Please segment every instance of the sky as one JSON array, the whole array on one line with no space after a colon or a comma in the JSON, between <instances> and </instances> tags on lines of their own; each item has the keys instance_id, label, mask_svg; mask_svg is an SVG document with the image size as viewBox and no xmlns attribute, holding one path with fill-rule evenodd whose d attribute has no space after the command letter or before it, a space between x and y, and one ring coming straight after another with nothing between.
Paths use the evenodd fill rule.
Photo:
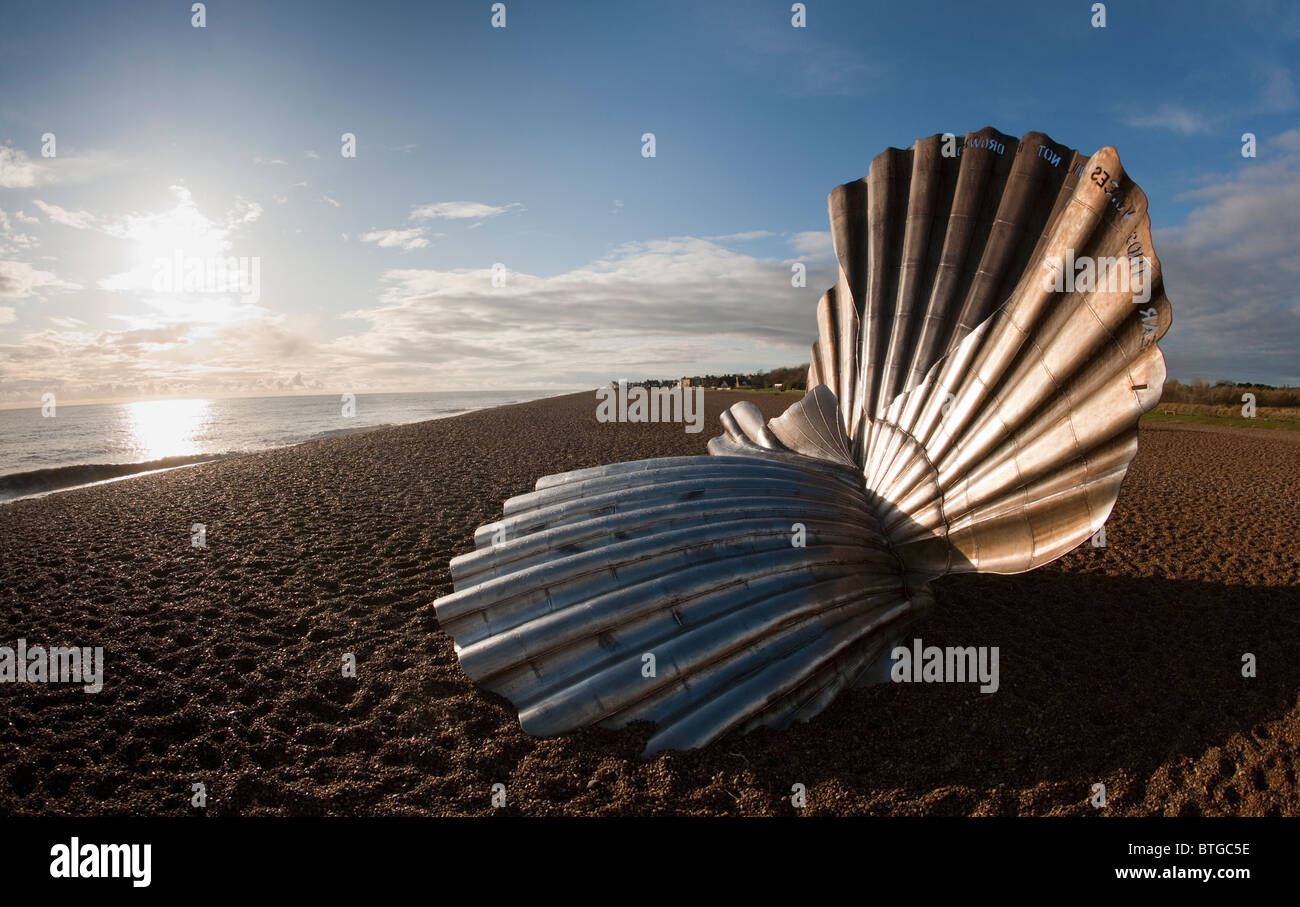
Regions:
<instances>
[{"instance_id":1,"label":"sky","mask_svg":"<svg viewBox=\"0 0 1300 907\"><path fill-rule=\"evenodd\" d=\"M1109 143L1150 199L1153 233L1175 319L1162 344L1172 378L1300 384L1300 3L1108 2L1100 29L1091 2L806 3L806 28L792 27L791 2L505 2L505 28L493 27L492 2L208 2L199 29L190 2L81 2L4 0L0 41L0 406L36 406L46 391L66 402L171 396L590 387L615 379L749 371L807 362L817 299L836 278L825 203L833 186L863 176L876 153L929 135L994 127L1016 136L1035 130L1087 153ZM211 283L204 292L180 292L191 261L245 259L244 285ZM791 287L793 263L806 264L807 287ZM1243 157L1243 133L1256 136L1256 156ZM644 134L654 133L654 157L644 156Z\"/></svg>"}]
</instances>

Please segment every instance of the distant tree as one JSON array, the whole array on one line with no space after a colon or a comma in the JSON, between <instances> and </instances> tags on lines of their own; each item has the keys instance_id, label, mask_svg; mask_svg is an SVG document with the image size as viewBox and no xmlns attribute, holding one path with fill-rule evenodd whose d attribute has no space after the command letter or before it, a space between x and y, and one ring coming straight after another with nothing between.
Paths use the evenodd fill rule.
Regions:
<instances>
[{"instance_id":1,"label":"distant tree","mask_svg":"<svg viewBox=\"0 0 1300 907\"><path fill-rule=\"evenodd\" d=\"M1175 379L1166 379L1161 400L1167 402L1229 406L1241 404L1241 394L1247 392L1254 393L1258 406L1279 407L1300 407L1300 388L1288 386L1278 387L1269 385L1223 380L1217 381L1212 385L1200 378L1185 384Z\"/></svg>"}]
</instances>

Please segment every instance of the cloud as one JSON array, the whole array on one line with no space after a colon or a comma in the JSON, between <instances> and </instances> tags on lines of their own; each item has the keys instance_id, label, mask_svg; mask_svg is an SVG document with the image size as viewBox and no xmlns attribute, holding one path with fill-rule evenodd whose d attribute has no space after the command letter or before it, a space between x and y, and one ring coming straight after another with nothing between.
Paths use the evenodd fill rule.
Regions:
<instances>
[{"instance_id":1,"label":"cloud","mask_svg":"<svg viewBox=\"0 0 1300 907\"><path fill-rule=\"evenodd\" d=\"M0 253L11 253L19 249L30 249L39 244L36 238L18 230L13 226L13 222L5 211L0 208ZM15 213L14 219L24 223L36 222L35 218L27 217L20 211Z\"/></svg>"},{"instance_id":2,"label":"cloud","mask_svg":"<svg viewBox=\"0 0 1300 907\"><path fill-rule=\"evenodd\" d=\"M1282 133L1267 141L1266 147L1279 153L1284 156L1300 155L1300 127Z\"/></svg>"},{"instance_id":3,"label":"cloud","mask_svg":"<svg viewBox=\"0 0 1300 907\"><path fill-rule=\"evenodd\" d=\"M846 49L827 46L813 52L793 65L793 77L788 84L782 86L783 93L796 97L835 96L844 97L864 95L878 89L892 75L892 67L885 63L864 58L861 48Z\"/></svg>"},{"instance_id":4,"label":"cloud","mask_svg":"<svg viewBox=\"0 0 1300 907\"><path fill-rule=\"evenodd\" d=\"M427 247L430 241L425 237L426 228L414 228L402 230L395 229L375 230L361 234L359 238L364 243L374 243L383 248L399 248L405 251Z\"/></svg>"},{"instance_id":5,"label":"cloud","mask_svg":"<svg viewBox=\"0 0 1300 907\"><path fill-rule=\"evenodd\" d=\"M522 204L516 202L501 206L495 206L477 202L449 201L450 202L431 203L419 206L412 209L408 220L488 218L523 208Z\"/></svg>"},{"instance_id":6,"label":"cloud","mask_svg":"<svg viewBox=\"0 0 1300 907\"><path fill-rule=\"evenodd\" d=\"M228 220L232 223L251 223L257 221L263 213L263 209L260 204L237 197L235 201L235 206ZM172 186L173 190L177 188Z\"/></svg>"},{"instance_id":7,"label":"cloud","mask_svg":"<svg viewBox=\"0 0 1300 907\"><path fill-rule=\"evenodd\" d=\"M1223 128L1226 123L1234 122L1244 114L1252 115L1284 112L1300 106L1300 102L1291 73L1286 67L1270 64L1262 64L1255 70L1255 78L1260 84L1260 93L1257 101L1226 113L1209 116L1185 106L1173 103L1165 103L1154 109L1128 116L1123 121L1128 125L1140 128L1165 129L1187 136L1202 134Z\"/></svg>"},{"instance_id":8,"label":"cloud","mask_svg":"<svg viewBox=\"0 0 1300 907\"><path fill-rule=\"evenodd\" d=\"M0 146L0 188L30 188L52 181L52 171L43 160L29 158L24 151L6 146Z\"/></svg>"},{"instance_id":9,"label":"cloud","mask_svg":"<svg viewBox=\"0 0 1300 907\"><path fill-rule=\"evenodd\" d=\"M1284 66L1266 65L1261 68L1261 77L1264 84L1261 93L1261 104L1265 110L1275 112L1291 110L1300 105L1300 97L1297 93L1293 79L1289 70Z\"/></svg>"},{"instance_id":10,"label":"cloud","mask_svg":"<svg viewBox=\"0 0 1300 907\"><path fill-rule=\"evenodd\" d=\"M1198 203L1181 226L1156 230L1154 240L1173 307L1173 327L1162 342L1173 377L1263 381L1267 383L1300 385L1300 293L1300 253L1295 238L1300 235L1300 132L1299 128L1277 136L1262 146L1260 158L1243 162L1233 174L1218 175L1203 187L1184 194L1183 199Z\"/></svg>"},{"instance_id":11,"label":"cloud","mask_svg":"<svg viewBox=\"0 0 1300 907\"><path fill-rule=\"evenodd\" d=\"M0 188L29 188L58 183L76 183L89 181L118 166L117 160L102 152L60 153L56 158L31 158L23 150L0 144Z\"/></svg>"},{"instance_id":12,"label":"cloud","mask_svg":"<svg viewBox=\"0 0 1300 907\"><path fill-rule=\"evenodd\" d=\"M16 320L15 308L9 306L0 306L0 325L12 323Z\"/></svg>"},{"instance_id":13,"label":"cloud","mask_svg":"<svg viewBox=\"0 0 1300 907\"><path fill-rule=\"evenodd\" d=\"M337 208L340 207L340 203L336 200L326 194L322 194L322 199L326 202L332 206Z\"/></svg>"},{"instance_id":14,"label":"cloud","mask_svg":"<svg viewBox=\"0 0 1300 907\"><path fill-rule=\"evenodd\" d=\"M172 261L178 251L183 259L213 260L230 256L234 248L233 239L244 226L256 222L263 212L260 204L236 197L231 208L223 215L213 217L200 210L188 188L177 185L170 188L173 204L159 211L132 214L112 220L98 219L98 229L105 234L130 243L131 268L98 281L100 288L111 291L153 297L157 262L161 260ZM198 306L191 300L186 304L198 308L206 308L235 317L236 313L223 310L210 295Z\"/></svg>"},{"instance_id":15,"label":"cloud","mask_svg":"<svg viewBox=\"0 0 1300 907\"><path fill-rule=\"evenodd\" d=\"M791 287L789 262L739 253L709 239L682 237L621 245L608 256L583 267L551 276L507 272L504 286L494 286L491 269L459 270L395 269L383 275L387 285L377 305L346 313L366 328L322 346L329 354L348 357L374 374L394 381L425 377L499 385L506 375L527 375L574 384L599 383L631 373L672 375L703 368L742 369L804 361L815 332L813 316L818 290ZM810 284L831 281L829 272L810 276Z\"/></svg>"},{"instance_id":16,"label":"cloud","mask_svg":"<svg viewBox=\"0 0 1300 907\"><path fill-rule=\"evenodd\" d=\"M109 331L92 331L70 320L54 322L63 330L48 329L25 334L12 343L0 342L0 360L5 362L5 382L0 388L0 401L13 402L36 399L43 390L58 390L62 399L77 400L177 394L236 394L323 387L318 379L305 380L306 366L314 369L320 355L313 342L286 328L275 316L264 316L251 323L216 326L174 322Z\"/></svg>"},{"instance_id":17,"label":"cloud","mask_svg":"<svg viewBox=\"0 0 1300 907\"><path fill-rule=\"evenodd\" d=\"M144 313L111 316L121 327L104 332L64 318L0 346L6 372L0 400L22 400L53 388L70 400L171 393L233 394L326 387L354 391L426 387L510 387L545 383L563 387L594 386L620 376L672 376L704 370L740 371L805 361L815 332L813 315L817 295L834 280L833 262L820 271L810 263L809 288L792 288L788 261L749 255L708 239L681 237L623 245L585 266L548 276L509 272L504 287L493 287L491 270L392 269L384 273L378 298L345 314L342 335L319 340L290 326L283 316L231 300L144 298ZM135 222L117 232L158 240L169 218ZM396 249L425 237L417 235L393 240ZM189 197L179 197L177 208L188 211ZM373 231L387 239L396 231Z\"/></svg>"},{"instance_id":18,"label":"cloud","mask_svg":"<svg viewBox=\"0 0 1300 907\"><path fill-rule=\"evenodd\" d=\"M24 298L36 295L36 291L43 289L61 289L65 290L80 289L78 285L61 279L51 272L35 269L28 263L17 261L0 261L0 297Z\"/></svg>"},{"instance_id":19,"label":"cloud","mask_svg":"<svg viewBox=\"0 0 1300 907\"><path fill-rule=\"evenodd\" d=\"M814 258L829 258L833 256L833 247L832 236L829 231L806 231L793 234L789 240L789 246L798 256Z\"/></svg>"},{"instance_id":20,"label":"cloud","mask_svg":"<svg viewBox=\"0 0 1300 907\"><path fill-rule=\"evenodd\" d=\"M1142 128L1166 129L1185 135L1191 135L1208 132L1211 125L1204 116L1187 108L1173 104L1164 104L1154 110L1131 116L1125 119L1127 125Z\"/></svg>"},{"instance_id":21,"label":"cloud","mask_svg":"<svg viewBox=\"0 0 1300 907\"><path fill-rule=\"evenodd\" d=\"M724 32L716 37L720 60L744 74L755 84L763 84L783 96L796 98L861 96L877 92L892 84L896 66L884 59L887 53L877 48L866 48L854 43L844 44L817 37L812 28L793 30L788 16L765 17L734 13L730 15L711 15L707 27Z\"/></svg>"},{"instance_id":22,"label":"cloud","mask_svg":"<svg viewBox=\"0 0 1300 907\"><path fill-rule=\"evenodd\" d=\"M86 211L69 211L59 206L47 203L41 200L34 200L33 204L46 214L51 222L81 230L94 227L96 222L94 215Z\"/></svg>"},{"instance_id":23,"label":"cloud","mask_svg":"<svg viewBox=\"0 0 1300 907\"><path fill-rule=\"evenodd\" d=\"M255 164L265 166L285 165L287 162L282 159L275 158L270 159L260 156L255 156L253 160Z\"/></svg>"},{"instance_id":24,"label":"cloud","mask_svg":"<svg viewBox=\"0 0 1300 907\"><path fill-rule=\"evenodd\" d=\"M724 235L703 237L707 240L720 243L749 241L773 237L778 235L770 231L760 230L752 231Z\"/></svg>"}]
</instances>

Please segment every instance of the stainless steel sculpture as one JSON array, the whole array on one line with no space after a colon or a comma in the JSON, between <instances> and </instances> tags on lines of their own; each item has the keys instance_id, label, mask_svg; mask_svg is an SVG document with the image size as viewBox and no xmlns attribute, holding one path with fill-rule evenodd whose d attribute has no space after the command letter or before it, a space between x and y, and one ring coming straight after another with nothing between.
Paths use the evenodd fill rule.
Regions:
<instances>
[{"instance_id":1,"label":"stainless steel sculpture","mask_svg":"<svg viewBox=\"0 0 1300 907\"><path fill-rule=\"evenodd\" d=\"M1090 537L1107 519L1136 446L1138 417L1158 401L1166 372L1156 342L1171 323L1143 193L1125 174L1112 147L1085 157L1035 132L1018 140L989 128L958 139L935 136L876 156L865 179L838 187L828 199L839 280L820 300L806 397L766 425L752 404L738 404L723 415L725 433L709 442L709 455L623 463L541 478L533 492L506 501L502 521L478 529L475 550L450 562L456 591L434 605L469 677L513 702L526 732L547 736L597 722L613 727L648 719L658 726L645 752L698 747L724 734L814 717L846 686L877 678L894 642L932 604L928 581L956 572L1017 573L1048 563Z\"/></svg>"}]
</instances>

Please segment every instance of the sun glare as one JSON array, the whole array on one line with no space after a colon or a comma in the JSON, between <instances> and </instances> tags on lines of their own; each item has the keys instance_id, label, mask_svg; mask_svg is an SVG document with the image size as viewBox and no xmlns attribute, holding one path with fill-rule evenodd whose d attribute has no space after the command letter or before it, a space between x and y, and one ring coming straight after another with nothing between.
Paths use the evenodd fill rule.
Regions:
<instances>
[{"instance_id":1,"label":"sun glare","mask_svg":"<svg viewBox=\"0 0 1300 907\"><path fill-rule=\"evenodd\" d=\"M139 401L126 405L132 441L142 460L151 460L174 456L200 453L199 437L210 421L210 403L206 399L184 400Z\"/></svg>"}]
</instances>

